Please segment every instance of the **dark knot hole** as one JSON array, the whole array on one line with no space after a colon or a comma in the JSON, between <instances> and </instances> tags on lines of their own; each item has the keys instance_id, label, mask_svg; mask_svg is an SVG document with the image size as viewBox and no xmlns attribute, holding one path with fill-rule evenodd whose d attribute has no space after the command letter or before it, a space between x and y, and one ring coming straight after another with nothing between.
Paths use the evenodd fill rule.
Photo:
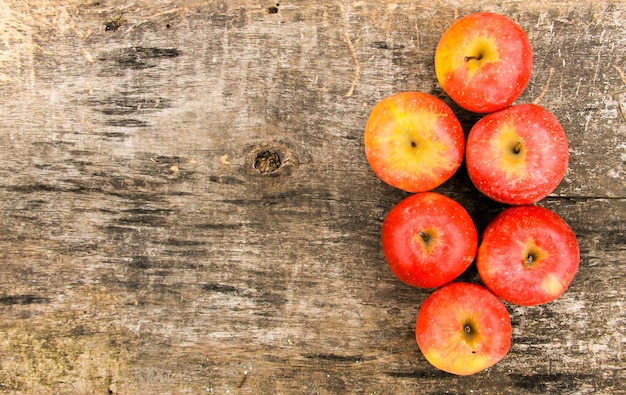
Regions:
<instances>
[{"instance_id":1,"label":"dark knot hole","mask_svg":"<svg viewBox=\"0 0 626 395\"><path fill-rule=\"evenodd\" d=\"M275 172L282 166L282 162L281 157L278 152L271 150L266 150L258 153L255 158L253 165L254 168L262 174L270 174Z\"/></svg>"}]
</instances>

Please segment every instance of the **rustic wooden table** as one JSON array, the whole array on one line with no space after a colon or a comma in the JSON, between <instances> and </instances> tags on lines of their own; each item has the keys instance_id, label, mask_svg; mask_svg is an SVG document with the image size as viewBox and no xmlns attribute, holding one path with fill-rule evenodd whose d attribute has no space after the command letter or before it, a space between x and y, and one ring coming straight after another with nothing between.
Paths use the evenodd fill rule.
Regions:
<instances>
[{"instance_id":1,"label":"rustic wooden table","mask_svg":"<svg viewBox=\"0 0 626 395\"><path fill-rule=\"evenodd\" d=\"M452 1L378 0L354 2L298 0L277 3L247 0L226 1L106 0L37 1L1 0L0 5L0 331L0 392L20 394L378 394L509 393L626 394L626 271L626 3L619 1ZM407 287L393 277L380 250L379 233L386 211L407 195L382 183L369 168L363 150L363 129L372 106L382 98L397 91L420 90L445 98L434 76L433 55L439 37L455 18L477 10L497 11L514 19L527 31L535 51L534 71L529 86L518 102L538 102L560 118L570 141L571 166L563 182L541 205L553 209L568 221L579 237L582 265L569 290L556 302L532 308L509 307L513 325L513 346L506 358L489 370L468 378L437 372L421 355L414 339L414 322L419 306L430 291ZM464 203L480 229L503 208L478 194L463 170L437 190ZM467 131L478 116L458 111ZM473 267L461 279L480 282Z\"/></svg>"}]
</instances>

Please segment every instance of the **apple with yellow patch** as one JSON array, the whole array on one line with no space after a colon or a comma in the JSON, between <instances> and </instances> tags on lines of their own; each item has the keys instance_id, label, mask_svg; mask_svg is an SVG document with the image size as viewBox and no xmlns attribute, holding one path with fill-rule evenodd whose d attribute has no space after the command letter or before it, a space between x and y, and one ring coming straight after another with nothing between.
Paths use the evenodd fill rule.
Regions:
<instances>
[{"instance_id":1,"label":"apple with yellow patch","mask_svg":"<svg viewBox=\"0 0 626 395\"><path fill-rule=\"evenodd\" d=\"M543 107L533 104L522 104L507 108L483 117L471 129L466 142L466 166L470 178L479 191L498 202L513 205L531 204L543 199L556 189L566 174L569 160L568 141L564 130L556 117Z\"/></svg>"},{"instance_id":2,"label":"apple with yellow patch","mask_svg":"<svg viewBox=\"0 0 626 395\"><path fill-rule=\"evenodd\" d=\"M512 334L512 327L507 309L503 302L488 290L479 285L461 282L455 282L444 286L433 293L423 302L418 314L415 333L418 346L428 362L439 369L457 375L472 375L492 366L504 358L510 349Z\"/></svg>"},{"instance_id":3,"label":"apple with yellow patch","mask_svg":"<svg viewBox=\"0 0 626 395\"><path fill-rule=\"evenodd\" d=\"M527 35L519 25L504 15L488 12L478 12L466 16L453 23L440 39L435 52L435 70L437 78L443 89L459 106L472 112L485 113L496 111L510 105L524 90L529 82L532 69L533 57L531 45Z\"/></svg>"},{"instance_id":4,"label":"apple with yellow patch","mask_svg":"<svg viewBox=\"0 0 626 395\"><path fill-rule=\"evenodd\" d=\"M449 106L441 100L429 94L421 92L400 92L385 98L375 105L371 112L365 128L364 139L365 153L370 166L378 177L390 185L408 192L422 192L431 190L442 184L452 176L460 166L463 158L465 145L465 136L459 121Z\"/></svg>"},{"instance_id":5,"label":"apple with yellow patch","mask_svg":"<svg viewBox=\"0 0 626 395\"><path fill-rule=\"evenodd\" d=\"M529 306L547 303L561 296L569 286L578 270L580 255L576 236L568 224L558 214L544 207L530 205L507 208L488 224L483 234L476 260L478 272L485 285L494 293L507 301L518 305Z\"/></svg>"},{"instance_id":6,"label":"apple with yellow patch","mask_svg":"<svg viewBox=\"0 0 626 395\"><path fill-rule=\"evenodd\" d=\"M411 195L394 206L386 216L382 228L382 248L389 266L398 279L410 285L423 288L433 288L441 286L453 280L464 272L474 260L478 244L477 240L478 236L475 226L470 216L461 204L446 196L435 192L424 192Z\"/></svg>"}]
</instances>

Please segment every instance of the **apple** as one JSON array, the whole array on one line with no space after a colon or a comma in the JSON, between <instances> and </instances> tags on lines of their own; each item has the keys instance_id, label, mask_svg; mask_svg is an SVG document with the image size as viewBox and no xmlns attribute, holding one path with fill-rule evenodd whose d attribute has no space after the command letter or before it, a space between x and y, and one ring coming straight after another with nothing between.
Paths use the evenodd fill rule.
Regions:
<instances>
[{"instance_id":1,"label":"apple","mask_svg":"<svg viewBox=\"0 0 626 395\"><path fill-rule=\"evenodd\" d=\"M580 255L576 236L568 224L556 213L546 208L531 205L510 207L506 209L487 225L483 234L476 261L478 272L485 285L494 293L503 299L511 303L524 306L531 306L547 303L556 299L566 291L578 270Z\"/></svg>"},{"instance_id":2,"label":"apple","mask_svg":"<svg viewBox=\"0 0 626 395\"><path fill-rule=\"evenodd\" d=\"M485 113L496 111L509 105L523 92L529 81L532 69L533 55L530 42L524 30L516 23L504 15L487 12L477 12L459 19L446 30L440 39L435 52L435 70L438 81L446 93L461 107L472 112Z\"/></svg>"},{"instance_id":3,"label":"apple","mask_svg":"<svg viewBox=\"0 0 626 395\"><path fill-rule=\"evenodd\" d=\"M433 292L422 304L417 317L415 333L418 345L425 358L438 369L457 375L469 375L479 372L492 366L504 358L510 349L512 334L511 321L506 307L500 299L480 285L461 282L453 282Z\"/></svg>"},{"instance_id":4,"label":"apple","mask_svg":"<svg viewBox=\"0 0 626 395\"><path fill-rule=\"evenodd\" d=\"M397 278L407 284L422 288L432 288L441 286L453 280L465 271L475 258L477 247L477 231L471 218L465 209L453 199L435 192L424 192L409 196L394 206L386 216L382 228L382 246L388 265Z\"/></svg>"},{"instance_id":5,"label":"apple","mask_svg":"<svg viewBox=\"0 0 626 395\"><path fill-rule=\"evenodd\" d=\"M483 117L471 128L466 145L466 166L470 179L480 192L499 202L512 205L518 205L535 203L550 194L561 182L568 168L569 157L567 137L557 118L544 108L533 104L522 104L507 108Z\"/></svg>"},{"instance_id":6,"label":"apple","mask_svg":"<svg viewBox=\"0 0 626 395\"><path fill-rule=\"evenodd\" d=\"M429 94L420 92L400 92L385 98L375 105L367 122L364 135L365 153L370 166L380 179L392 186L408 192L422 192L432 190L450 178L460 166L464 155L465 137L459 121L449 106L441 100Z\"/></svg>"}]
</instances>

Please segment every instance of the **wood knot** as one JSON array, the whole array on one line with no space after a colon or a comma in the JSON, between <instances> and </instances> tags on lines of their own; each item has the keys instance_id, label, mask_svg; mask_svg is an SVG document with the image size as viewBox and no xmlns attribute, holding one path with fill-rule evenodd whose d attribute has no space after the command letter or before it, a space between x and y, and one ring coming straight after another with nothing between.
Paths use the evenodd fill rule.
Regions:
<instances>
[{"instance_id":1,"label":"wood knot","mask_svg":"<svg viewBox=\"0 0 626 395\"><path fill-rule=\"evenodd\" d=\"M266 142L248 148L249 152L246 162L246 171L251 177L272 178L280 178L289 177L300 162L298 156L294 151L290 144L280 141Z\"/></svg>"},{"instance_id":2,"label":"wood knot","mask_svg":"<svg viewBox=\"0 0 626 395\"><path fill-rule=\"evenodd\" d=\"M263 175L269 175L279 170L283 164L283 161L279 152L275 150L263 150L258 153L254 159L253 166L257 171Z\"/></svg>"},{"instance_id":3,"label":"wood knot","mask_svg":"<svg viewBox=\"0 0 626 395\"><path fill-rule=\"evenodd\" d=\"M271 14L275 14L278 13L279 9L277 8L281 5L278 3L277 2L276 6L271 6L266 9L267 13Z\"/></svg>"}]
</instances>

